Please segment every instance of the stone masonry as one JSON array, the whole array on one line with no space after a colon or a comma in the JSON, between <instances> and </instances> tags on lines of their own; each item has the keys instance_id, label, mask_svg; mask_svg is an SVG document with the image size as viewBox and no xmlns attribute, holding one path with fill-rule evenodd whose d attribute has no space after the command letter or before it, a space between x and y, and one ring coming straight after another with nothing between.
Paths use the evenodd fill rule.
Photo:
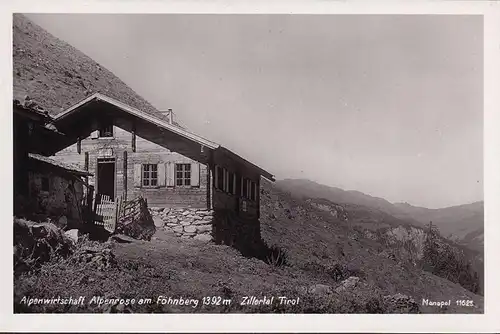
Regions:
<instances>
[{"instance_id":1,"label":"stone masonry","mask_svg":"<svg viewBox=\"0 0 500 334\"><path fill-rule=\"evenodd\" d=\"M191 238L202 241L212 241L212 229L213 211L209 210L190 208L159 208L151 207L149 209L154 221L156 228L164 228L167 232L171 232L176 236L185 239Z\"/></svg>"}]
</instances>

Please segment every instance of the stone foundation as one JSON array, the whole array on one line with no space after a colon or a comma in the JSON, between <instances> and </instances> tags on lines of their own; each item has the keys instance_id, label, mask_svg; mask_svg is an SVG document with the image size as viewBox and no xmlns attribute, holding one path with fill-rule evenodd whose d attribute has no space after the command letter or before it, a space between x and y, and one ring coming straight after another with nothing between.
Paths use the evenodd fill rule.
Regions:
<instances>
[{"instance_id":1,"label":"stone foundation","mask_svg":"<svg viewBox=\"0 0 500 334\"><path fill-rule=\"evenodd\" d=\"M260 232L260 222L257 218L243 217L239 216L234 212L230 210L224 210L216 210L214 214L214 230L213 235L215 236L214 241L217 244L224 244L236 248L244 255L253 256L261 250L262 242Z\"/></svg>"},{"instance_id":2,"label":"stone foundation","mask_svg":"<svg viewBox=\"0 0 500 334\"><path fill-rule=\"evenodd\" d=\"M157 208L151 207L149 210L153 218L156 228L163 228L178 237L189 239L191 238L204 241L211 241L213 227L212 223L213 219L213 211L209 210L190 208Z\"/></svg>"}]
</instances>

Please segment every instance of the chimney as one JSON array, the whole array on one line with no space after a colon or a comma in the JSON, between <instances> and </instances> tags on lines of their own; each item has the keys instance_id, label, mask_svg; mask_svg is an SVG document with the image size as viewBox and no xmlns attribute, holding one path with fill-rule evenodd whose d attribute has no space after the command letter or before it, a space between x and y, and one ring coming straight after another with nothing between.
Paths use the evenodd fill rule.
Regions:
<instances>
[{"instance_id":1,"label":"chimney","mask_svg":"<svg viewBox=\"0 0 500 334\"><path fill-rule=\"evenodd\" d=\"M172 109L168 109L168 120L169 124L173 124L173 113Z\"/></svg>"},{"instance_id":2,"label":"chimney","mask_svg":"<svg viewBox=\"0 0 500 334\"><path fill-rule=\"evenodd\" d=\"M167 111L160 112L167 118L169 124L173 124L173 113L172 109L168 109Z\"/></svg>"}]
</instances>

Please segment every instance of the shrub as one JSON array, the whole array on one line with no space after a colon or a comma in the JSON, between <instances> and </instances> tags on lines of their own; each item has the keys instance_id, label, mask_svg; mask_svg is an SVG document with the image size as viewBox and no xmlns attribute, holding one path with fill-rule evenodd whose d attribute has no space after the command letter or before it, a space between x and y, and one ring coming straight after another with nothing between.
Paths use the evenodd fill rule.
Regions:
<instances>
[{"instance_id":1,"label":"shrub","mask_svg":"<svg viewBox=\"0 0 500 334\"><path fill-rule=\"evenodd\" d=\"M424 251L422 263L423 269L435 275L442 277L459 284L463 287L474 293L480 293L480 280L479 275L472 267L471 263L467 258L463 251L449 245L440 240L439 230L431 222L428 226L424 247Z\"/></svg>"},{"instance_id":2,"label":"shrub","mask_svg":"<svg viewBox=\"0 0 500 334\"><path fill-rule=\"evenodd\" d=\"M289 265L288 258L288 254L285 250L280 248L276 246L273 246L269 248L267 257L266 258L265 262L273 266L279 267Z\"/></svg>"}]
</instances>

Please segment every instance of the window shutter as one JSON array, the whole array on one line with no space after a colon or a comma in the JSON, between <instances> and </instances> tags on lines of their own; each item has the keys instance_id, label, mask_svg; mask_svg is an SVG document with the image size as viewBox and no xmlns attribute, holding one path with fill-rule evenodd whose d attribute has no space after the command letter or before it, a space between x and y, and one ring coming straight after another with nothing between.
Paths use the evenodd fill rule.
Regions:
<instances>
[{"instance_id":1,"label":"window shutter","mask_svg":"<svg viewBox=\"0 0 500 334\"><path fill-rule=\"evenodd\" d=\"M195 186L196 187L200 185L200 167L199 163L192 163L191 166L191 186Z\"/></svg>"},{"instance_id":2,"label":"window shutter","mask_svg":"<svg viewBox=\"0 0 500 334\"><path fill-rule=\"evenodd\" d=\"M241 181L240 192L240 196L243 197L246 195L243 193L244 189L244 179L245 178L241 177Z\"/></svg>"},{"instance_id":3,"label":"window shutter","mask_svg":"<svg viewBox=\"0 0 500 334\"><path fill-rule=\"evenodd\" d=\"M228 182L227 173L227 169L223 168L223 189L221 189L225 192L227 192L227 187L228 189L227 185L228 183L227 180Z\"/></svg>"},{"instance_id":4,"label":"window shutter","mask_svg":"<svg viewBox=\"0 0 500 334\"><path fill-rule=\"evenodd\" d=\"M214 177L215 184L214 186L217 190L218 188L218 172L219 166L216 165L214 169L215 171L215 179Z\"/></svg>"},{"instance_id":5,"label":"window shutter","mask_svg":"<svg viewBox=\"0 0 500 334\"><path fill-rule=\"evenodd\" d=\"M166 171L165 164L163 163L159 163L157 167L158 182L158 186L163 187L166 185Z\"/></svg>"},{"instance_id":6,"label":"window shutter","mask_svg":"<svg viewBox=\"0 0 500 334\"><path fill-rule=\"evenodd\" d=\"M141 187L142 181L142 168L141 164L135 164L134 167L134 186L137 187Z\"/></svg>"},{"instance_id":7,"label":"window shutter","mask_svg":"<svg viewBox=\"0 0 500 334\"><path fill-rule=\"evenodd\" d=\"M166 165L166 185L169 187L174 187L175 183L175 176L174 178L175 169L174 171L175 166L172 162L168 162Z\"/></svg>"},{"instance_id":8,"label":"window shutter","mask_svg":"<svg viewBox=\"0 0 500 334\"><path fill-rule=\"evenodd\" d=\"M91 135L91 139L95 139L98 138L98 130L96 130L92 132Z\"/></svg>"},{"instance_id":9,"label":"window shutter","mask_svg":"<svg viewBox=\"0 0 500 334\"><path fill-rule=\"evenodd\" d=\"M236 195L236 183L237 181L236 174L233 173L232 175L233 179L233 185L232 194Z\"/></svg>"}]
</instances>

